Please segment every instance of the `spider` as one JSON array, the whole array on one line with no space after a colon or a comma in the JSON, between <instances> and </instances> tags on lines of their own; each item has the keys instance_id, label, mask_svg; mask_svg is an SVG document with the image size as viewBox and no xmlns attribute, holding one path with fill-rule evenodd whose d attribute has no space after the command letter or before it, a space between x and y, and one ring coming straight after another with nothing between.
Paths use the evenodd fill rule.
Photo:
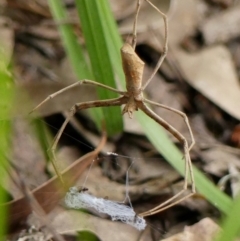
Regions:
<instances>
[{"instance_id":1,"label":"spider","mask_svg":"<svg viewBox=\"0 0 240 241\"><path fill-rule=\"evenodd\" d=\"M143 0L148 3L163 17L164 23L164 44L162 53L160 58L150 77L146 80L145 84L142 84L142 80L144 65L144 63L135 52L137 33L137 22L142 0L137 0L136 12L133 27L133 36L131 44L125 43L121 49L122 65L126 80L126 91L122 91L91 80L84 79L73 84L50 95L31 111L34 111L46 102L65 91L83 84L93 85L99 87L118 93L120 97L112 99L91 101L74 104L71 108L67 117L56 136L50 150L52 154L54 167L57 174L63 184L63 180L56 163L55 150L59 140L67 124L77 111L94 107L120 106L125 105L122 111L122 114L128 113L130 119L133 117L133 112L140 110L159 124L172 134L183 146L185 165L185 175L183 189L165 202L148 211L138 214L138 215L143 217L152 215L164 210L174 205L187 198L195 193L195 184L189 152L195 143L192 131L186 114L180 111L162 104L144 98L143 92L159 69L167 54L168 46L168 25L167 16L148 0ZM181 116L186 124L191 137L191 145L189 146L186 138L181 133L150 109L147 104L149 104L169 110ZM191 192L183 196L184 192L188 189L188 177L190 173Z\"/></svg>"}]
</instances>

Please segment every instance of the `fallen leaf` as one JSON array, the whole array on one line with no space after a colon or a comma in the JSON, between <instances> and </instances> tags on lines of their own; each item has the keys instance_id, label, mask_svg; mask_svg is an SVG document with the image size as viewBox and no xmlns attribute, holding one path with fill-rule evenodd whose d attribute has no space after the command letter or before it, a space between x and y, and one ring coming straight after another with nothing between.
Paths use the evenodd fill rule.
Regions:
<instances>
[{"instance_id":1,"label":"fallen leaf","mask_svg":"<svg viewBox=\"0 0 240 241\"><path fill-rule=\"evenodd\" d=\"M172 236L168 238L161 240L164 241L194 241L213 241L215 236L220 230L219 226L212 220L209 218L204 218L199 222L191 226L186 226L184 230L180 233Z\"/></svg>"},{"instance_id":2,"label":"fallen leaf","mask_svg":"<svg viewBox=\"0 0 240 241\"><path fill-rule=\"evenodd\" d=\"M240 5L234 5L233 7L221 12L218 14L213 15L207 19L203 22L201 28L200 26L200 31L202 32L204 40L206 45L209 45L219 43L223 43L228 41L234 38L237 38L240 34L239 30L240 18Z\"/></svg>"},{"instance_id":3,"label":"fallen leaf","mask_svg":"<svg viewBox=\"0 0 240 241\"><path fill-rule=\"evenodd\" d=\"M219 45L208 48L196 53L191 53L191 54L179 49L175 49L174 52L177 59L181 68L185 74L187 82L205 96L229 114L236 118L240 120L240 88L238 79L237 75L231 55L228 49L222 45Z\"/></svg>"},{"instance_id":4,"label":"fallen leaf","mask_svg":"<svg viewBox=\"0 0 240 241\"><path fill-rule=\"evenodd\" d=\"M116 241L129 240L137 240L140 234L138 230L126 224L119 222L115 222L108 220L96 217L92 215L84 213L80 211L72 210L66 210L65 211L61 211L58 215L53 218L52 223L53 227L55 227L56 231L62 234L74 234L77 232L86 230L90 231L94 233L98 236L100 240L105 241L112 241L112 240Z\"/></svg>"},{"instance_id":5,"label":"fallen leaf","mask_svg":"<svg viewBox=\"0 0 240 241\"><path fill-rule=\"evenodd\" d=\"M61 198L65 195L65 191L60 184L58 178L55 176L43 184L32 191L32 193L36 199L42 207L45 212L48 213L54 208ZM105 142L106 136L104 135L98 147L93 151L85 155L77 160L71 165L62 172L63 178L66 182L65 184L67 188L68 187L72 186L78 177L80 176L87 166L91 164L93 159L95 159ZM3 204L9 212L9 224L11 230L25 221L27 217L32 211L30 205L24 196L20 198L7 203Z\"/></svg>"}]
</instances>

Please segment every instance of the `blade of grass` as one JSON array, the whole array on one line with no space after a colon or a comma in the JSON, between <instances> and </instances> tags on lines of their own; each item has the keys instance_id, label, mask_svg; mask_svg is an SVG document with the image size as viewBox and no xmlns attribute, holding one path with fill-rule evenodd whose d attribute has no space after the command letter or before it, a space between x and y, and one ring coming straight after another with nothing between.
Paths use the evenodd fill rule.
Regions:
<instances>
[{"instance_id":1,"label":"blade of grass","mask_svg":"<svg viewBox=\"0 0 240 241\"><path fill-rule=\"evenodd\" d=\"M240 195L238 195L238 197L234 200L230 211L229 212L227 217L225 217L221 226L222 226L222 230L216 239L216 241L233 241L240 233L240 223L239 219L240 215Z\"/></svg>"},{"instance_id":2,"label":"blade of grass","mask_svg":"<svg viewBox=\"0 0 240 241\"><path fill-rule=\"evenodd\" d=\"M65 49L76 74L79 79L90 79L92 80L97 79L97 81L104 83L102 80L105 75L107 80L104 84L111 85L107 82L114 79L110 76L107 76L108 72L113 71L107 67L106 62L102 63L102 59L97 58L93 65L93 72L98 74L99 70L105 70L101 72L101 78L98 78L98 75L94 75L89 67L82 48L79 44L77 38L74 33L72 26L68 24L61 24L61 22L67 21L68 17L66 12L61 2L62 1L58 1L50 0L49 5L55 20L59 23L59 28ZM104 117L108 134L112 135L121 131L122 131L122 119L120 114L120 108L115 108L110 111L108 110L104 110ZM101 128L103 117L103 113L101 108L89 109L99 129ZM101 99L106 99L110 98L108 91L98 90L98 94ZM90 59L94 58L94 54L90 47ZM98 35L98 31L95 38L100 39L103 38ZM96 31L93 29L91 29L90 33ZM96 19L94 20L98 22L100 20ZM81 9L83 6L81 4ZM96 76L96 78L92 77ZM83 19L84 22L84 16Z\"/></svg>"},{"instance_id":3,"label":"blade of grass","mask_svg":"<svg viewBox=\"0 0 240 241\"><path fill-rule=\"evenodd\" d=\"M32 121L32 125L39 143L45 157L45 159L47 162L51 162L51 155L48 150L51 145L52 142L53 144L53 139L52 135L47 127L45 122L41 119L35 119Z\"/></svg>"},{"instance_id":4,"label":"blade of grass","mask_svg":"<svg viewBox=\"0 0 240 241\"><path fill-rule=\"evenodd\" d=\"M110 41L108 31L106 31L107 27L105 17L111 14L111 12L103 12L103 5L108 3L104 0L77 0L76 4L80 19L83 33L86 41L86 45L89 55L93 71L95 78L95 80L109 86L114 87L116 86L115 81L115 75L114 71L113 60L115 57L111 57L111 49L108 44ZM108 134L112 135L113 134L121 132L123 128L123 124L121 116L121 109L118 107L114 107L112 108L104 108L103 110L107 127ZM98 91L100 99L107 99L116 98L118 95L105 89L99 88L98 87Z\"/></svg>"},{"instance_id":5,"label":"blade of grass","mask_svg":"<svg viewBox=\"0 0 240 241\"><path fill-rule=\"evenodd\" d=\"M110 55L113 65L115 71L116 71L118 79L117 80L121 81L121 82L124 87L125 84L124 78L125 79L124 73L122 68L119 68L119 66L122 66L120 50L121 46L123 45L122 40L119 34L116 23L114 17L111 13L111 9L109 3L108 5L108 1L106 1L102 6L102 18L105 19L104 30L106 34L107 38L106 38L109 51L111 53Z\"/></svg>"},{"instance_id":6,"label":"blade of grass","mask_svg":"<svg viewBox=\"0 0 240 241\"><path fill-rule=\"evenodd\" d=\"M8 187L7 180L6 170L2 169L8 167L8 162L7 157L10 153L11 133L11 120L10 116L13 103L13 82L10 74L6 66L5 59L0 55L0 97L1 95L0 102L0 171L1 175L0 176L0 203L5 203L7 200L7 192L3 190ZM3 240L2 238L6 232L7 226L7 218L8 210L0 204L0 239Z\"/></svg>"},{"instance_id":7,"label":"blade of grass","mask_svg":"<svg viewBox=\"0 0 240 241\"><path fill-rule=\"evenodd\" d=\"M62 6L62 1L49 0L49 5L55 20L58 25L58 28L60 32L64 46L65 49L69 58L71 65L72 66L74 71L78 78L82 79L86 78L90 78L90 80L93 76L85 58L83 50L78 42L76 35L74 33L73 27L69 24L66 23L69 19L66 11L63 5Z\"/></svg>"},{"instance_id":8,"label":"blade of grass","mask_svg":"<svg viewBox=\"0 0 240 241\"><path fill-rule=\"evenodd\" d=\"M84 79L93 79L93 75L89 67L86 59L84 55L84 52L81 46L78 42L77 38L71 25L66 23L69 19L66 11L63 5L62 6L62 1L49 0L49 5L56 23L58 23L58 28L60 32L64 47L74 72L79 80ZM94 119L99 129L101 129L101 125L103 117L102 111L99 107L95 109L90 109L90 112Z\"/></svg>"}]
</instances>

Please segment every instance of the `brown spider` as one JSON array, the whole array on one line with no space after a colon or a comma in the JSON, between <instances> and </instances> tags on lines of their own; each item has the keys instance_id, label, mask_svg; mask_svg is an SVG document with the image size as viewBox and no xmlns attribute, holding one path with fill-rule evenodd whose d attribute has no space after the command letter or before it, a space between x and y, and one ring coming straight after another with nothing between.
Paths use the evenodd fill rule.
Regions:
<instances>
[{"instance_id":1,"label":"brown spider","mask_svg":"<svg viewBox=\"0 0 240 241\"><path fill-rule=\"evenodd\" d=\"M65 91L75 87L75 86L85 84L97 86L118 93L121 97L112 99L92 101L77 103L71 108L69 114L56 136L53 144L50 150L53 156L53 164L56 172L59 178L63 183L62 177L56 164L55 150L59 140L67 124L75 113L80 110L96 107L118 106L125 105L123 109L122 114L128 113L129 117L132 118L133 112L139 109L162 126L182 143L184 152L185 166L185 176L183 188L180 192L176 194L171 198L154 208L138 215L143 217L155 214L174 205L187 198L195 193L195 187L191 161L189 153L195 142L192 131L185 113L170 107L152 101L144 98L143 91L150 82L160 67L167 54L168 46L168 27L167 16L148 0L144 0L147 2L157 11L162 15L164 22L165 30L164 45L162 54L152 74L143 86L142 81L144 63L135 52L136 40L136 29L138 16L141 4L141 0L137 0L137 6L135 18L133 26L133 37L132 44L125 43L121 49L122 64L126 80L126 91L121 91L116 89L91 80L83 80L73 84L49 96L36 107L32 110L34 111L46 102ZM188 128L191 138L191 145L189 146L185 137L172 126L150 109L147 104L154 105L174 112L182 117ZM190 172L191 193L180 198L188 188L188 178Z\"/></svg>"}]
</instances>

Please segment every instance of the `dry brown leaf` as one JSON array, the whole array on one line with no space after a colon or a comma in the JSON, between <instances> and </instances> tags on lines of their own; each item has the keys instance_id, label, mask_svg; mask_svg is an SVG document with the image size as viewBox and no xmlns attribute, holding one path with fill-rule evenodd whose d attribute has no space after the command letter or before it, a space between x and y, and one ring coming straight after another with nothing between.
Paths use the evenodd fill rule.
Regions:
<instances>
[{"instance_id":1,"label":"dry brown leaf","mask_svg":"<svg viewBox=\"0 0 240 241\"><path fill-rule=\"evenodd\" d=\"M240 88L236 71L233 62L232 57L230 53L226 47L220 45L208 48L196 53L187 53L179 49L175 49L175 55L180 65L186 76L188 83L198 90L201 93L229 114L238 119L240 119Z\"/></svg>"},{"instance_id":2,"label":"dry brown leaf","mask_svg":"<svg viewBox=\"0 0 240 241\"><path fill-rule=\"evenodd\" d=\"M12 123L13 123L12 138L12 144L11 157L12 161L21 173L24 178L26 184L31 190L37 187L43 183L47 180L47 176L45 172L46 164L45 156L37 139L36 134L32 128L33 128L28 120L23 118L15 118ZM15 185L10 182L9 184L8 191L16 199L22 195L21 191ZM33 165L34 167L34 173L33 170Z\"/></svg>"},{"instance_id":3,"label":"dry brown leaf","mask_svg":"<svg viewBox=\"0 0 240 241\"><path fill-rule=\"evenodd\" d=\"M126 199L126 184L121 184L111 180L103 175L101 168L98 166L93 166L88 174L88 170L83 174L81 180L78 181L77 185L82 186L85 182L84 186L88 188L90 193L97 197L102 197L102 198L106 197L111 200L115 200L120 202ZM138 185L128 185L128 191L132 201L136 201L143 197L154 195L158 195L158 196L166 194L171 196L174 188L174 187L169 185L177 180L179 176L176 172L172 171L166 171L164 176L164 167L161 174L161 168L157 168L157 172L159 173L159 176L154 178L151 175L150 170L148 170L146 165L141 168L145 169L150 172L148 176L150 180L146 180L148 179L145 173L143 180L146 179L145 182Z\"/></svg>"},{"instance_id":4,"label":"dry brown leaf","mask_svg":"<svg viewBox=\"0 0 240 241\"><path fill-rule=\"evenodd\" d=\"M227 48L223 46L215 46L211 48L204 49L199 52L190 54L184 51L180 48L180 43L185 36L191 35L200 24L204 16L205 7L204 3L197 0L191 1L188 0L181 3L177 1L175 8L176 8L176 12L172 17L169 24L169 43L175 56L181 68L185 74L187 82L217 105L234 117L240 120L240 112L238 111L240 108L240 88L235 68L233 62L232 57Z\"/></svg>"},{"instance_id":5,"label":"dry brown leaf","mask_svg":"<svg viewBox=\"0 0 240 241\"><path fill-rule=\"evenodd\" d=\"M229 166L229 172L232 177L230 180L231 180L231 185L232 195L235 199L240 193L240 168L237 168L234 164L230 163Z\"/></svg>"},{"instance_id":6,"label":"dry brown leaf","mask_svg":"<svg viewBox=\"0 0 240 241\"><path fill-rule=\"evenodd\" d=\"M226 173L227 170L228 172L229 164L230 163L234 165L239 168L240 168L240 164L239 159L236 155L226 152L226 150L220 148L222 147L218 147L216 148L212 148L208 150L202 151L201 155L203 159L206 163L204 167L204 169L207 173L211 173L218 176L221 176Z\"/></svg>"},{"instance_id":7,"label":"dry brown leaf","mask_svg":"<svg viewBox=\"0 0 240 241\"><path fill-rule=\"evenodd\" d=\"M52 220L52 225L55 227L56 231L62 234L74 234L79 231L87 230L92 232L98 236L100 240L105 241L110 241L137 240L140 234L138 230L126 224L119 222L115 222L108 220L96 217L95 216L78 211L74 210L69 210L65 211L60 211L58 215L55 216Z\"/></svg>"},{"instance_id":8,"label":"dry brown leaf","mask_svg":"<svg viewBox=\"0 0 240 241\"><path fill-rule=\"evenodd\" d=\"M193 128L195 137L197 141L195 148L196 150L198 147L198 154L205 163L202 168L208 173L215 174L213 175L221 176L227 172L228 172L230 162L235 166L240 168L239 155L240 152L237 153L237 149L235 149L225 145L222 145L221 142L216 139L213 135L207 128L201 115L198 115L191 119L191 123Z\"/></svg>"},{"instance_id":9,"label":"dry brown leaf","mask_svg":"<svg viewBox=\"0 0 240 241\"><path fill-rule=\"evenodd\" d=\"M199 222L191 226L186 226L183 232L172 236L161 241L194 241L213 241L215 236L220 230L219 226L211 219L210 218L207 218L203 219Z\"/></svg>"},{"instance_id":10,"label":"dry brown leaf","mask_svg":"<svg viewBox=\"0 0 240 241\"><path fill-rule=\"evenodd\" d=\"M52 210L63 196L64 196L65 192L61 186L57 177L55 176L43 184L32 191L32 193L36 199L42 207L45 212L48 213ZM72 186L77 179L85 169L89 165L91 164L93 159L95 159L104 144L106 140L106 136L103 136L101 142L97 148L93 151L85 155L77 160L71 165L62 172L63 178L66 181L65 186ZM27 200L23 196L21 198L11 201L3 205L9 210L9 221L10 229L14 229L16 225L17 226L21 224L21 222L25 221L27 217L32 211L30 206Z\"/></svg>"},{"instance_id":11,"label":"dry brown leaf","mask_svg":"<svg viewBox=\"0 0 240 241\"><path fill-rule=\"evenodd\" d=\"M226 42L234 38L237 38L240 34L239 30L240 20L240 5L238 4L228 9L210 17L203 22L201 28L200 28L204 38L205 44L209 45L218 43L222 42Z\"/></svg>"}]
</instances>

